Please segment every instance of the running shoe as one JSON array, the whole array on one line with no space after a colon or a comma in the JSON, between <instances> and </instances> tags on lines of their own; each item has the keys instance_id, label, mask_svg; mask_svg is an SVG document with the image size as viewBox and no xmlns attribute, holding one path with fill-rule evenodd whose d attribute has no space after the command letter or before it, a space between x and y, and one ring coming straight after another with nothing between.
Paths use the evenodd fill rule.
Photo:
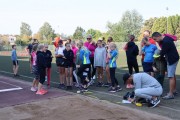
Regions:
<instances>
[{"instance_id":1,"label":"running shoe","mask_svg":"<svg viewBox=\"0 0 180 120\"><path fill-rule=\"evenodd\" d=\"M38 92L37 90L36 95L44 95L45 93L41 90L39 91Z\"/></svg>"},{"instance_id":2,"label":"running shoe","mask_svg":"<svg viewBox=\"0 0 180 120\"><path fill-rule=\"evenodd\" d=\"M112 86L108 91L113 93L117 92L116 91L115 87L113 90Z\"/></svg>"},{"instance_id":3,"label":"running shoe","mask_svg":"<svg viewBox=\"0 0 180 120\"><path fill-rule=\"evenodd\" d=\"M95 86L100 87L104 86L103 85L103 83L101 82L97 82L99 83Z\"/></svg>"},{"instance_id":4,"label":"running shoe","mask_svg":"<svg viewBox=\"0 0 180 120\"><path fill-rule=\"evenodd\" d=\"M46 94L48 91L44 89L42 89L40 90Z\"/></svg>"},{"instance_id":5,"label":"running shoe","mask_svg":"<svg viewBox=\"0 0 180 120\"><path fill-rule=\"evenodd\" d=\"M153 108L157 106L160 102L160 99L156 98L155 100L151 100L151 106L152 104L151 108Z\"/></svg>"},{"instance_id":6,"label":"running shoe","mask_svg":"<svg viewBox=\"0 0 180 120\"><path fill-rule=\"evenodd\" d=\"M165 96L161 98L165 100L174 99L174 95L170 95L169 93Z\"/></svg>"},{"instance_id":7,"label":"running shoe","mask_svg":"<svg viewBox=\"0 0 180 120\"><path fill-rule=\"evenodd\" d=\"M119 86L118 86L115 88L116 92L121 91L123 89Z\"/></svg>"},{"instance_id":8,"label":"running shoe","mask_svg":"<svg viewBox=\"0 0 180 120\"><path fill-rule=\"evenodd\" d=\"M179 95L178 94L178 91L174 91L173 94L175 96Z\"/></svg>"},{"instance_id":9,"label":"running shoe","mask_svg":"<svg viewBox=\"0 0 180 120\"><path fill-rule=\"evenodd\" d=\"M110 87L111 85L111 83L106 83L102 86L106 87Z\"/></svg>"},{"instance_id":10,"label":"running shoe","mask_svg":"<svg viewBox=\"0 0 180 120\"><path fill-rule=\"evenodd\" d=\"M38 91L37 90L35 87L31 87L31 91L34 92Z\"/></svg>"}]
</instances>

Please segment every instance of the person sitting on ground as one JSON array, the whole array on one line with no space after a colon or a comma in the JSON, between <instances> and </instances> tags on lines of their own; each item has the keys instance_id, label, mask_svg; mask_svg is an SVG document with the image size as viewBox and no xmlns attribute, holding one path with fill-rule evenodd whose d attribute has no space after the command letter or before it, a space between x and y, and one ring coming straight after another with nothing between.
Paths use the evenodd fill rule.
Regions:
<instances>
[{"instance_id":1,"label":"person sitting on ground","mask_svg":"<svg viewBox=\"0 0 180 120\"><path fill-rule=\"evenodd\" d=\"M135 96L141 98L147 99L152 105L151 107L155 107L156 106L160 103L160 99L157 97L160 97L162 94L163 90L161 84L153 77L146 73L138 73L131 75L128 73L127 73L123 75L124 84L134 84L135 88ZM133 102L135 99L136 98L132 99L130 97L129 101Z\"/></svg>"},{"instance_id":2,"label":"person sitting on ground","mask_svg":"<svg viewBox=\"0 0 180 120\"><path fill-rule=\"evenodd\" d=\"M12 52L11 59L13 63L13 69L14 77L20 76L17 74L18 72L19 67L18 62L16 50L16 45L12 45Z\"/></svg>"},{"instance_id":3,"label":"person sitting on ground","mask_svg":"<svg viewBox=\"0 0 180 120\"><path fill-rule=\"evenodd\" d=\"M154 59L153 68L155 75L155 77L162 86L163 87L164 78L165 76L165 72L167 71L167 67L165 66L167 66L166 61L164 57L160 58L160 51L158 48L155 52L154 57L153 55Z\"/></svg>"}]
</instances>

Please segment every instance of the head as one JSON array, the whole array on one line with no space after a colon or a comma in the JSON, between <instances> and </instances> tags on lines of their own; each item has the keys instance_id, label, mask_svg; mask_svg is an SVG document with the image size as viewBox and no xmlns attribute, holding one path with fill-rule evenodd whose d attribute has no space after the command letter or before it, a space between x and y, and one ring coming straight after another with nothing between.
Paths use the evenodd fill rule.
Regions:
<instances>
[{"instance_id":1,"label":"head","mask_svg":"<svg viewBox=\"0 0 180 120\"><path fill-rule=\"evenodd\" d=\"M32 51L37 51L38 45L36 44L34 45L33 46Z\"/></svg>"},{"instance_id":2,"label":"head","mask_svg":"<svg viewBox=\"0 0 180 120\"><path fill-rule=\"evenodd\" d=\"M149 38L150 36L150 31L149 30L145 30L143 34L143 37L145 37Z\"/></svg>"},{"instance_id":3,"label":"head","mask_svg":"<svg viewBox=\"0 0 180 120\"><path fill-rule=\"evenodd\" d=\"M67 43L70 43L70 45L72 40L69 38L67 41Z\"/></svg>"},{"instance_id":4,"label":"head","mask_svg":"<svg viewBox=\"0 0 180 120\"><path fill-rule=\"evenodd\" d=\"M71 44L70 43L66 43L65 46L67 51L71 50Z\"/></svg>"},{"instance_id":5,"label":"head","mask_svg":"<svg viewBox=\"0 0 180 120\"><path fill-rule=\"evenodd\" d=\"M112 37L108 37L107 44L108 44L112 42L113 42L113 38Z\"/></svg>"},{"instance_id":6,"label":"head","mask_svg":"<svg viewBox=\"0 0 180 120\"><path fill-rule=\"evenodd\" d=\"M131 74L127 73L126 72L123 76L124 84L133 84L133 76Z\"/></svg>"},{"instance_id":7,"label":"head","mask_svg":"<svg viewBox=\"0 0 180 120\"><path fill-rule=\"evenodd\" d=\"M76 42L73 40L71 43L72 48L73 47L76 47Z\"/></svg>"},{"instance_id":8,"label":"head","mask_svg":"<svg viewBox=\"0 0 180 120\"><path fill-rule=\"evenodd\" d=\"M110 50L114 50L118 48L117 47L115 43L111 42L109 45Z\"/></svg>"},{"instance_id":9,"label":"head","mask_svg":"<svg viewBox=\"0 0 180 120\"><path fill-rule=\"evenodd\" d=\"M142 40L142 41L145 46L149 46L150 44L149 39L146 37L145 36Z\"/></svg>"},{"instance_id":10,"label":"head","mask_svg":"<svg viewBox=\"0 0 180 120\"><path fill-rule=\"evenodd\" d=\"M154 32L152 35L152 38L157 42L161 42L163 40L163 36L158 32Z\"/></svg>"},{"instance_id":11,"label":"head","mask_svg":"<svg viewBox=\"0 0 180 120\"><path fill-rule=\"evenodd\" d=\"M63 46L63 40L59 40L58 44L60 48L61 47Z\"/></svg>"},{"instance_id":12,"label":"head","mask_svg":"<svg viewBox=\"0 0 180 120\"><path fill-rule=\"evenodd\" d=\"M87 37L87 41L90 42L92 41L92 35L90 33Z\"/></svg>"},{"instance_id":13,"label":"head","mask_svg":"<svg viewBox=\"0 0 180 120\"><path fill-rule=\"evenodd\" d=\"M129 41L134 41L135 40L135 36L134 35L130 35L129 37Z\"/></svg>"},{"instance_id":14,"label":"head","mask_svg":"<svg viewBox=\"0 0 180 120\"><path fill-rule=\"evenodd\" d=\"M49 50L48 49L48 44L43 45L45 46L45 51Z\"/></svg>"},{"instance_id":15,"label":"head","mask_svg":"<svg viewBox=\"0 0 180 120\"><path fill-rule=\"evenodd\" d=\"M39 44L38 47L38 51L45 52L45 46L43 44Z\"/></svg>"},{"instance_id":16,"label":"head","mask_svg":"<svg viewBox=\"0 0 180 120\"><path fill-rule=\"evenodd\" d=\"M82 48L84 43L83 42L82 40L79 40L77 44L77 46L80 50Z\"/></svg>"},{"instance_id":17,"label":"head","mask_svg":"<svg viewBox=\"0 0 180 120\"><path fill-rule=\"evenodd\" d=\"M100 47L102 47L102 40L98 40L97 42L97 46Z\"/></svg>"},{"instance_id":18,"label":"head","mask_svg":"<svg viewBox=\"0 0 180 120\"><path fill-rule=\"evenodd\" d=\"M12 49L15 49L16 51L16 45L12 45Z\"/></svg>"}]
</instances>

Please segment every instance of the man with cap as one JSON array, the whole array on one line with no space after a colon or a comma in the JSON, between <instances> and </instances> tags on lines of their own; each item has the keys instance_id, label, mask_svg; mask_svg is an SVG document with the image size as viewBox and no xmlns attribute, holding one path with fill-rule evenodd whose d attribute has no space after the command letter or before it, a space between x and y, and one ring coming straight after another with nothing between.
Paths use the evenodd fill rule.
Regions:
<instances>
[{"instance_id":1,"label":"man with cap","mask_svg":"<svg viewBox=\"0 0 180 120\"><path fill-rule=\"evenodd\" d=\"M135 90L135 95L136 97L143 98L149 101L152 105L152 107L153 107L157 106L160 102L160 99L157 97L161 96L161 95L163 91L162 87L158 81L153 77L146 73L138 73L131 75L128 73L127 73L123 75L124 84L134 84ZM134 101L134 99L130 99L130 101Z\"/></svg>"}]
</instances>

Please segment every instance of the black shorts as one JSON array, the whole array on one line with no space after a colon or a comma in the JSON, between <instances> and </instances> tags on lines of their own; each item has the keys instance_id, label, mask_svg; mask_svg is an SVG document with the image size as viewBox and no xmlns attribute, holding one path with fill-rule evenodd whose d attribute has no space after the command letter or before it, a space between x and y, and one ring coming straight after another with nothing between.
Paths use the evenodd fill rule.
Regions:
<instances>
[{"instance_id":1,"label":"black shorts","mask_svg":"<svg viewBox=\"0 0 180 120\"><path fill-rule=\"evenodd\" d=\"M65 65L65 60L62 58L56 58L56 65L59 67L64 67L65 66L64 63Z\"/></svg>"},{"instance_id":2,"label":"black shorts","mask_svg":"<svg viewBox=\"0 0 180 120\"><path fill-rule=\"evenodd\" d=\"M69 68L72 67L73 69L73 64L68 64L70 65L65 64L64 66L65 68Z\"/></svg>"},{"instance_id":3,"label":"black shorts","mask_svg":"<svg viewBox=\"0 0 180 120\"><path fill-rule=\"evenodd\" d=\"M34 78L37 80L39 80L40 77L39 72L37 66L32 66L32 71L34 75Z\"/></svg>"},{"instance_id":4,"label":"black shorts","mask_svg":"<svg viewBox=\"0 0 180 120\"><path fill-rule=\"evenodd\" d=\"M18 60L16 61L12 61L14 66L18 65ZM17 65L16 63L17 61Z\"/></svg>"},{"instance_id":5,"label":"black shorts","mask_svg":"<svg viewBox=\"0 0 180 120\"><path fill-rule=\"evenodd\" d=\"M153 64L154 63L148 62L143 62L143 66L144 72L154 72L153 70L153 66L152 68Z\"/></svg>"}]
</instances>

